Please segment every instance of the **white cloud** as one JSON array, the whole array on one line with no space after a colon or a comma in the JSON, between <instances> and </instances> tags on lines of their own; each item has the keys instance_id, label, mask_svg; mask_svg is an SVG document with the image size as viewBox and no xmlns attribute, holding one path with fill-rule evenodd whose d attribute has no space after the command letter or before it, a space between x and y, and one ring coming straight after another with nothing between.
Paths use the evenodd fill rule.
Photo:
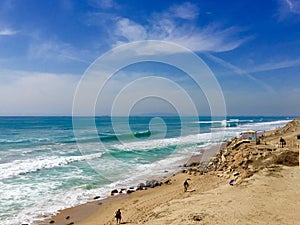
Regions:
<instances>
[{"instance_id":1,"label":"white cloud","mask_svg":"<svg viewBox=\"0 0 300 225\"><path fill-rule=\"evenodd\" d=\"M7 36L14 35L18 32L11 29L5 28L7 29L1 29L0 32L0 36Z\"/></svg>"},{"instance_id":2,"label":"white cloud","mask_svg":"<svg viewBox=\"0 0 300 225\"><path fill-rule=\"evenodd\" d=\"M222 28L215 24L211 24L201 29L193 25L189 26L186 25L178 26L174 20L168 19L162 19L158 21L153 21L153 23L148 26L144 26L126 18L121 18L117 23L115 33L120 37L125 38L128 42L142 40L160 40L173 42L188 48L194 51L204 51L221 52L233 50L252 37L240 38L236 37L240 30L240 29L236 27ZM119 40L121 45L125 41Z\"/></svg>"},{"instance_id":3,"label":"white cloud","mask_svg":"<svg viewBox=\"0 0 300 225\"><path fill-rule=\"evenodd\" d=\"M118 18L116 23L114 35L118 37L114 46L117 44L121 44L125 42L144 40L160 40L173 42L188 48L194 51L202 51L221 52L233 50L251 38L252 37L241 37L242 30L237 27L223 27L219 24L215 23L209 24L205 27L198 27L195 20L199 14L197 6L190 3L182 3L184 4L174 6L161 13L156 13L147 19L148 23L142 25L135 21L125 18ZM178 21L178 18L186 19L182 21Z\"/></svg>"},{"instance_id":4,"label":"white cloud","mask_svg":"<svg viewBox=\"0 0 300 225\"><path fill-rule=\"evenodd\" d=\"M176 5L171 7L170 9L170 13L174 15L176 17L184 19L195 19L199 14L199 9L196 5L189 2L186 2L181 5Z\"/></svg>"},{"instance_id":5,"label":"white cloud","mask_svg":"<svg viewBox=\"0 0 300 225\"><path fill-rule=\"evenodd\" d=\"M250 39L250 37L246 38L242 38L238 39L234 38L235 34L238 33L238 28L232 27L223 29L214 25L210 25L202 29L195 28L195 30L186 29L184 26L180 29L176 30L167 37L166 36L165 40L171 41L184 46L192 50L197 51L204 51L221 52L228 51L232 50L236 48L246 41Z\"/></svg>"},{"instance_id":6,"label":"white cloud","mask_svg":"<svg viewBox=\"0 0 300 225\"><path fill-rule=\"evenodd\" d=\"M147 34L145 28L142 26L126 18L121 18L121 19L117 21L116 28L116 35L125 37L127 40L131 42L132 41L143 40L147 38Z\"/></svg>"},{"instance_id":7,"label":"white cloud","mask_svg":"<svg viewBox=\"0 0 300 225\"><path fill-rule=\"evenodd\" d=\"M9 77L4 83L0 82L0 115L70 115L72 108L72 102L76 85L79 78L70 74L57 74L16 71L0 71L2 82L4 77Z\"/></svg>"}]
</instances>

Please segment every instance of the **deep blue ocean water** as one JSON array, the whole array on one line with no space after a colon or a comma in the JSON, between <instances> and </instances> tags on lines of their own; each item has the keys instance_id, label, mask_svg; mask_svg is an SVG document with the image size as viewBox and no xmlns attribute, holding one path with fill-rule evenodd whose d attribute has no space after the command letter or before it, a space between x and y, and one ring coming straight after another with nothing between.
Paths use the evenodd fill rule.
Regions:
<instances>
[{"instance_id":1,"label":"deep blue ocean water","mask_svg":"<svg viewBox=\"0 0 300 225\"><path fill-rule=\"evenodd\" d=\"M249 129L254 129L262 131L276 128L284 125L292 119L287 117L230 117L224 118L196 117L139 117L121 117L98 117L94 118L84 117L0 117L0 224L7 225L26 223L33 224L37 220L54 213L58 210L92 200L94 196L106 197L112 189L132 186L144 181L151 176L166 176L165 171L174 172L190 156L199 152L200 148L220 143L232 137L238 136L241 131Z\"/></svg>"}]
</instances>

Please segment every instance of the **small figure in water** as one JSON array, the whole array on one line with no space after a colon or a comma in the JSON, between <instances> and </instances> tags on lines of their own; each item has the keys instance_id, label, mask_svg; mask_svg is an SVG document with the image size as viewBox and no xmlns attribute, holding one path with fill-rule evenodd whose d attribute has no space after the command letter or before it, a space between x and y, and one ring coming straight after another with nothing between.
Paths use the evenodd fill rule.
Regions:
<instances>
[{"instance_id":1,"label":"small figure in water","mask_svg":"<svg viewBox=\"0 0 300 225\"><path fill-rule=\"evenodd\" d=\"M118 225L119 224L121 223L121 212L119 208L116 212L115 217Z\"/></svg>"},{"instance_id":2,"label":"small figure in water","mask_svg":"<svg viewBox=\"0 0 300 225\"><path fill-rule=\"evenodd\" d=\"M186 179L184 182L183 187L184 185L184 192L186 192L189 186L188 180L189 180L191 179Z\"/></svg>"}]
</instances>

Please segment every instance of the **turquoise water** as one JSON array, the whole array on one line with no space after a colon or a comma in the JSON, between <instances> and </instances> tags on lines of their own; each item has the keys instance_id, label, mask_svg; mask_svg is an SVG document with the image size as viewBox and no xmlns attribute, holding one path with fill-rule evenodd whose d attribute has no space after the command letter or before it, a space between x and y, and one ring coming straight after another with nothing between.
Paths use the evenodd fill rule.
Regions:
<instances>
[{"instance_id":1,"label":"turquoise water","mask_svg":"<svg viewBox=\"0 0 300 225\"><path fill-rule=\"evenodd\" d=\"M33 224L36 220L54 213L58 210L92 200L94 196L106 197L112 189L132 186L144 181L151 176L165 175L166 170L171 172L176 171L186 158L195 153L199 152L199 148L219 143L237 135L242 131L247 129L268 130L284 125L293 118L279 117L237 117L219 118L201 117L197 118L187 117L152 117L117 117L113 118L107 117L88 118L84 117L15 117L0 117L0 224L7 225L26 223Z\"/></svg>"}]
</instances>

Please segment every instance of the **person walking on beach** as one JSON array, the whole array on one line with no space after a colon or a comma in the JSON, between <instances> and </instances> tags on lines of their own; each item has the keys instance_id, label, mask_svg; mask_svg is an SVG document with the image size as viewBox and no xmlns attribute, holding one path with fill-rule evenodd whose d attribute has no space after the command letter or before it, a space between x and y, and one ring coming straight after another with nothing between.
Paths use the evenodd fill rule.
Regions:
<instances>
[{"instance_id":1,"label":"person walking on beach","mask_svg":"<svg viewBox=\"0 0 300 225\"><path fill-rule=\"evenodd\" d=\"M282 148L286 145L286 142L281 136L280 140L280 144Z\"/></svg>"},{"instance_id":2,"label":"person walking on beach","mask_svg":"<svg viewBox=\"0 0 300 225\"><path fill-rule=\"evenodd\" d=\"M121 213L120 209L118 209L115 214L115 217L118 225L119 224L121 223Z\"/></svg>"},{"instance_id":3,"label":"person walking on beach","mask_svg":"<svg viewBox=\"0 0 300 225\"><path fill-rule=\"evenodd\" d=\"M186 179L184 182L183 187L184 185L184 192L186 192L189 186L188 180L190 179Z\"/></svg>"}]
</instances>

